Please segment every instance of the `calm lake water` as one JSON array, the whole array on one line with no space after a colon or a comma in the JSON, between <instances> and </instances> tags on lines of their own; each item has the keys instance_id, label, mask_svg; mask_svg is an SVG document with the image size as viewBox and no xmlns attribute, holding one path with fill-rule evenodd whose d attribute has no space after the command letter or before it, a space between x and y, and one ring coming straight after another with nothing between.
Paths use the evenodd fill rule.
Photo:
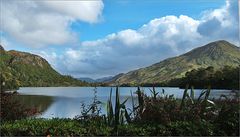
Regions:
<instances>
[{"instance_id":1,"label":"calm lake water","mask_svg":"<svg viewBox=\"0 0 240 137\"><path fill-rule=\"evenodd\" d=\"M73 118L77 115L81 115L81 105L83 102L86 106L92 102L94 97L94 87L24 87L17 90L21 95L20 99L24 104L28 104L28 106L35 107L42 111L42 114L36 117L49 118L57 117L62 118ZM97 99L102 102L102 109L101 111L103 115L106 111L105 110L106 106L105 104L109 98L111 87L97 87L96 90ZM119 89L121 98L119 99L122 101L129 98L126 104L127 107L131 109L132 108L131 91L134 92L137 90L137 87L120 87ZM165 87L157 87L156 90L161 93L163 88L165 91L165 95L171 95L173 94L175 98L181 98L183 93L184 89ZM210 95L211 98L219 98L221 94L230 95L231 92L228 90L216 90L212 89ZM149 87L140 88L144 91L144 93L150 96L151 94ZM198 89L195 89L195 97L198 97L202 90ZM115 88L113 88L112 95L115 96ZM136 97L134 100L136 104L137 102ZM115 98L113 97L113 103Z\"/></svg>"}]
</instances>

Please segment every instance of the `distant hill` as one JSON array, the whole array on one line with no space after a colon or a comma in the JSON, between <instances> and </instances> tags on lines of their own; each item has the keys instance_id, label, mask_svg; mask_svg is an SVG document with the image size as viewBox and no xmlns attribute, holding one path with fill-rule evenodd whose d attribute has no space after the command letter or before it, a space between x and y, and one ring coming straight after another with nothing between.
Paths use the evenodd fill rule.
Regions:
<instances>
[{"instance_id":1,"label":"distant hill","mask_svg":"<svg viewBox=\"0 0 240 137\"><path fill-rule=\"evenodd\" d=\"M95 82L106 82L112 79L114 77L112 76L107 76L109 77L104 77L96 79Z\"/></svg>"},{"instance_id":2,"label":"distant hill","mask_svg":"<svg viewBox=\"0 0 240 137\"><path fill-rule=\"evenodd\" d=\"M117 80L117 79L123 75L125 74L121 73L120 74L113 76L105 77L98 79L94 80L97 82L101 82L106 83Z\"/></svg>"},{"instance_id":3,"label":"distant hill","mask_svg":"<svg viewBox=\"0 0 240 137\"><path fill-rule=\"evenodd\" d=\"M231 66L238 66L240 63L240 48L224 40L219 40L221 41L216 41L208 44L204 46L191 50L191 51L177 57L169 58L145 68L141 68L137 70L131 71L119 77L115 81L109 82L113 85L118 84L129 84L131 85L145 83L158 83L168 81L172 79L184 77L185 73L193 69L201 68L205 68L212 65L215 69L219 69L226 65Z\"/></svg>"},{"instance_id":4,"label":"distant hill","mask_svg":"<svg viewBox=\"0 0 240 137\"><path fill-rule=\"evenodd\" d=\"M95 83L96 81L94 79L86 77L81 77L83 78L76 78L79 80L84 81L90 83Z\"/></svg>"},{"instance_id":5,"label":"distant hill","mask_svg":"<svg viewBox=\"0 0 240 137\"><path fill-rule=\"evenodd\" d=\"M81 78L77 78L77 79L91 83L107 83L115 80L124 74L122 73L119 74L115 76L101 77L103 78L94 79L86 77Z\"/></svg>"},{"instance_id":6,"label":"distant hill","mask_svg":"<svg viewBox=\"0 0 240 137\"><path fill-rule=\"evenodd\" d=\"M1 83L4 81L5 86L11 86L11 82L15 81L16 82L18 86L26 87L33 86L31 87L42 86L83 86L88 85L87 83L73 78L70 76L64 76L59 73L51 67L49 63L43 58L37 55L31 54L30 53L11 50L12 51L5 51L3 47L1 45L0 48L0 61L1 79Z\"/></svg>"}]
</instances>

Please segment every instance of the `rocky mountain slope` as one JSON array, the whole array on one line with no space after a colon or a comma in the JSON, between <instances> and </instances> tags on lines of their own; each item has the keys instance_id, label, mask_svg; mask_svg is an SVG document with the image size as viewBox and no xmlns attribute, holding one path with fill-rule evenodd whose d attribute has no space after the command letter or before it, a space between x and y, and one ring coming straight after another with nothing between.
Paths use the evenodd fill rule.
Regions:
<instances>
[{"instance_id":1,"label":"rocky mountain slope","mask_svg":"<svg viewBox=\"0 0 240 137\"><path fill-rule=\"evenodd\" d=\"M34 86L32 87L39 86L80 86L87 85L87 83L73 78L70 76L64 76L59 73L51 67L49 63L43 58L37 55L32 54L24 52L16 51L13 50L9 51L5 51L3 47L1 45L0 47L0 63L1 77L1 81L5 81L5 86L9 86L13 85L14 81L19 86L27 87L30 86Z\"/></svg>"},{"instance_id":2,"label":"rocky mountain slope","mask_svg":"<svg viewBox=\"0 0 240 137\"><path fill-rule=\"evenodd\" d=\"M212 66L217 69L222 67L226 65L233 66L238 66L240 63L240 52L239 47L236 46L226 41L222 40L218 41L216 41L208 44L204 46L191 50L191 51L179 56L171 58L169 58L145 68L141 68L137 70L131 71L123 75L110 83L113 84L129 84L154 83L158 83L168 81L175 78L179 78L184 76L186 72L195 69L202 67L205 68L209 66Z\"/></svg>"}]
</instances>

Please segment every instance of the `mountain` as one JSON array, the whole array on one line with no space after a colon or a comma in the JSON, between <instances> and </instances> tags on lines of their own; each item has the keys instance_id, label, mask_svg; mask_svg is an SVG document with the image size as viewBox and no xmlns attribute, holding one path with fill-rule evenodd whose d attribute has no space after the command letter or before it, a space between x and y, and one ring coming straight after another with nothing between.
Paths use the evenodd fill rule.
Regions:
<instances>
[{"instance_id":1,"label":"mountain","mask_svg":"<svg viewBox=\"0 0 240 137\"><path fill-rule=\"evenodd\" d=\"M16 83L16 85L24 87L34 86L32 87L41 86L80 86L87 85L87 83L73 78L70 76L64 76L59 73L51 67L49 63L43 58L37 55L31 54L26 52L22 52L13 50L9 51L5 51L3 47L1 45L0 48L0 69L2 73L1 74L1 83L5 83L0 85L4 85L6 87L10 87L14 85L13 83Z\"/></svg>"},{"instance_id":2,"label":"mountain","mask_svg":"<svg viewBox=\"0 0 240 137\"><path fill-rule=\"evenodd\" d=\"M78 79L86 82L93 83L107 83L115 80L124 74L122 73L119 74L114 76L112 76L104 77L96 79L88 78L89 77L76 78Z\"/></svg>"},{"instance_id":3,"label":"mountain","mask_svg":"<svg viewBox=\"0 0 240 137\"><path fill-rule=\"evenodd\" d=\"M98 82L105 82L110 80L114 77L112 76L109 76L105 77L99 78L94 81Z\"/></svg>"},{"instance_id":4,"label":"mountain","mask_svg":"<svg viewBox=\"0 0 240 137\"><path fill-rule=\"evenodd\" d=\"M111 82L111 84L129 84L131 85L149 83L159 83L168 81L172 79L184 77L185 73L193 69L201 68L205 68L209 66L213 66L214 68L219 69L226 65L233 66L238 66L240 63L240 48L224 40L219 40L221 41L216 41L208 44L204 46L191 50L191 51L177 57L169 58L145 68L141 68L137 70L131 71L121 76L114 81Z\"/></svg>"},{"instance_id":5,"label":"mountain","mask_svg":"<svg viewBox=\"0 0 240 137\"><path fill-rule=\"evenodd\" d=\"M121 73L120 74L113 76L105 77L94 80L97 82L101 82L106 83L117 80L117 79L123 75L125 74Z\"/></svg>"},{"instance_id":6,"label":"mountain","mask_svg":"<svg viewBox=\"0 0 240 137\"><path fill-rule=\"evenodd\" d=\"M86 77L81 77L83 78L76 78L79 80L84 81L90 83L95 83L96 81L94 79Z\"/></svg>"}]
</instances>

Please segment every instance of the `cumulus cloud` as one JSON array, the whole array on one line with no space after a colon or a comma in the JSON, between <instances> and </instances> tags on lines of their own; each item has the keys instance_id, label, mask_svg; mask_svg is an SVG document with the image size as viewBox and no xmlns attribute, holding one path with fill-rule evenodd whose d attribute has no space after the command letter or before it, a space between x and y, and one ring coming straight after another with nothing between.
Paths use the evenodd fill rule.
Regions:
<instances>
[{"instance_id":1,"label":"cumulus cloud","mask_svg":"<svg viewBox=\"0 0 240 137\"><path fill-rule=\"evenodd\" d=\"M103 6L104 6L102 1L44 1L41 3L55 12L56 11L65 15L74 18L72 19L76 19L88 22L93 23L97 22L101 16L101 11L103 10Z\"/></svg>"},{"instance_id":2,"label":"cumulus cloud","mask_svg":"<svg viewBox=\"0 0 240 137\"><path fill-rule=\"evenodd\" d=\"M102 39L94 41L85 41L80 44L78 49L68 49L63 56L64 56L59 63L61 67L62 72L73 74L77 77L83 76L94 77L94 78L109 75L113 75L122 72L126 72L137 68L146 66L157 62L167 57L174 56L186 51L192 43L196 43L199 38L202 38L197 31L197 27L199 22L187 16L182 15L178 17L174 16L169 16L155 19L144 25L137 30L128 29L115 33L109 35Z\"/></svg>"},{"instance_id":3,"label":"cumulus cloud","mask_svg":"<svg viewBox=\"0 0 240 137\"><path fill-rule=\"evenodd\" d=\"M79 49L68 49L65 54L61 66L65 66L64 71L79 77L81 76L98 77L109 75L114 75L121 72L127 72L134 69L147 66L169 57L178 55L209 42L221 39L227 40L236 44L238 44L238 30L237 1L226 1L226 5L218 9L203 12L203 17L197 20L185 15L180 15L179 17L173 16L169 16L153 19L136 30L129 29L108 35L104 38L93 41L86 41L79 44Z\"/></svg>"},{"instance_id":4,"label":"cumulus cloud","mask_svg":"<svg viewBox=\"0 0 240 137\"><path fill-rule=\"evenodd\" d=\"M70 30L70 26L73 21L83 21L91 23L95 23L101 18L101 14L104 6L102 1L20 1L10 0L8 1L1 1L1 31L3 31L10 36L14 38L19 42L23 43L28 46L37 48L45 46L54 45L64 45L62 44L77 42L76 34Z\"/></svg>"},{"instance_id":5,"label":"cumulus cloud","mask_svg":"<svg viewBox=\"0 0 240 137\"><path fill-rule=\"evenodd\" d=\"M224 6L214 10L204 11L200 19L194 19L186 15L174 16L167 16L154 19L143 25L139 28L135 30L129 29L110 34L103 38L93 41L87 41L79 42L77 47L72 47L66 48L66 51L60 55L53 51L47 51L35 52L38 54L46 58L59 71L64 74L70 74L76 77L89 77L96 78L104 76L114 75L123 72L128 72L128 71L147 66L173 56L179 55L197 47L215 40L224 39L239 45L238 36L238 7L237 0L227 0ZM35 24L46 27L46 31L50 30L49 35L44 36L46 41L44 45L51 44L59 44L57 40L67 41L72 38L73 34L68 29L69 22L76 19L92 23L97 21L101 15L101 11L103 6L101 2L93 8L100 12L90 12L90 16L85 16L85 14L76 14L71 11L77 11L81 10L74 7L69 9L67 4L65 9L62 3L52 3L46 2L41 5L48 5L44 7L53 14L46 14L49 16L46 22L41 22L42 19L37 16L47 16L44 12L33 18L39 18L33 25L29 23L30 27L25 27L22 22L26 19L17 17L14 19L16 12L9 11L13 16L6 27L11 25L17 29L19 33L22 32L34 32L27 35L31 38L30 34L36 34L35 38L32 42L36 41L41 42L37 37L39 32ZM52 34L56 26L58 27L63 26L56 34L55 38L49 38ZM49 26L49 20L54 20L60 22L59 26L56 24ZM33 1L33 4L38 7L40 5ZM17 33L12 30L12 34L20 35ZM25 38L19 37L20 40ZM61 15L56 13L61 12Z\"/></svg>"},{"instance_id":6,"label":"cumulus cloud","mask_svg":"<svg viewBox=\"0 0 240 137\"><path fill-rule=\"evenodd\" d=\"M201 22L198 28L198 32L207 39L211 40L212 39L226 39L234 43L239 45L238 35L239 27L239 18L238 5L238 1L236 0L227 0L225 5L222 7L223 8L206 11L205 11L202 18L201 17Z\"/></svg>"}]
</instances>

